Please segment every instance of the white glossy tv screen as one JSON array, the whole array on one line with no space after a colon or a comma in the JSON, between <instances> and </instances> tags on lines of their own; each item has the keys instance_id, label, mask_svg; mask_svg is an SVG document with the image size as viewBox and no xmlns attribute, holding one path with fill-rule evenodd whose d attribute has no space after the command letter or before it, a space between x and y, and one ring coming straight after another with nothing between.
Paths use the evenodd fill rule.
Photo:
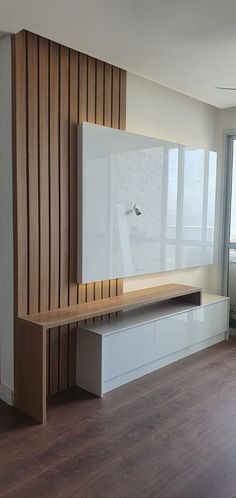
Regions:
<instances>
[{"instance_id":1,"label":"white glossy tv screen","mask_svg":"<svg viewBox=\"0 0 236 498\"><path fill-rule=\"evenodd\" d=\"M83 123L78 126L78 281L82 283L167 271L171 270L213 264L215 202L216 174L217 153L201 149L192 149L186 146L93 124Z\"/></svg>"}]
</instances>

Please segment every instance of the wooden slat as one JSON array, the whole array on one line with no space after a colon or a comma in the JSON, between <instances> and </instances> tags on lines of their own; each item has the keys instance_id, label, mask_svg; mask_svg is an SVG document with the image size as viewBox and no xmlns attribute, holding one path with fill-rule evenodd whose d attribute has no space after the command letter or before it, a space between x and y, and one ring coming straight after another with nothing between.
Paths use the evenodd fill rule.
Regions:
<instances>
[{"instance_id":1,"label":"wooden slat","mask_svg":"<svg viewBox=\"0 0 236 498\"><path fill-rule=\"evenodd\" d=\"M107 281L103 281L102 284L102 298L104 299L109 297L109 280L105 280Z\"/></svg>"},{"instance_id":2,"label":"wooden slat","mask_svg":"<svg viewBox=\"0 0 236 498\"><path fill-rule=\"evenodd\" d=\"M58 326L68 323L72 323L78 321L109 313L116 312L122 310L126 310L130 308L138 307L171 299L180 299L187 303L188 302L192 304L199 305L201 304L201 289L202 288L179 284L169 284L161 286L154 287L126 293L122 295L99 300L100 301L87 302L84 304L76 305L54 311L27 316L22 318L47 328Z\"/></svg>"},{"instance_id":3,"label":"wooden slat","mask_svg":"<svg viewBox=\"0 0 236 498\"><path fill-rule=\"evenodd\" d=\"M69 187L69 163L68 165L69 157L69 117L68 113L69 107L69 50L64 47L60 47L60 94L59 98L60 106L60 133L59 140L60 156L59 160L60 164L60 203L59 201L60 208L60 260L60 306L64 306L68 305L68 298L69 294L68 287L69 277L68 273L69 265L69 213L69 201L68 197Z\"/></svg>"},{"instance_id":4,"label":"wooden slat","mask_svg":"<svg viewBox=\"0 0 236 498\"><path fill-rule=\"evenodd\" d=\"M117 283L115 279L109 281L109 297L113 297L117 295ZM116 315L112 313L110 314L110 318L114 317Z\"/></svg>"},{"instance_id":5,"label":"wooden slat","mask_svg":"<svg viewBox=\"0 0 236 498\"><path fill-rule=\"evenodd\" d=\"M97 60L96 63L96 123L102 125L103 125L104 117L104 63L101 61Z\"/></svg>"},{"instance_id":6,"label":"wooden slat","mask_svg":"<svg viewBox=\"0 0 236 498\"><path fill-rule=\"evenodd\" d=\"M70 130L69 155L70 159L69 164L69 187L70 191L69 200L69 221L70 243L69 266L69 304L77 304L77 225L77 134L78 112L78 53L72 50L70 52L70 77L69 100L69 110L70 114L69 119Z\"/></svg>"},{"instance_id":7,"label":"wooden slat","mask_svg":"<svg viewBox=\"0 0 236 498\"><path fill-rule=\"evenodd\" d=\"M81 304L85 303L86 301L86 286L85 284L81 284L79 285L78 298L78 303Z\"/></svg>"},{"instance_id":8,"label":"wooden slat","mask_svg":"<svg viewBox=\"0 0 236 498\"><path fill-rule=\"evenodd\" d=\"M13 120L14 118L13 127L15 141L13 145L14 179L14 193L15 197L14 208L14 232L16 233L15 240L15 302L16 314L28 313L28 244L27 215L28 210L27 201L27 167L26 128L27 119L26 114L26 33L23 31L14 36L13 42L12 51L13 56L12 60L14 85L13 90Z\"/></svg>"},{"instance_id":9,"label":"wooden slat","mask_svg":"<svg viewBox=\"0 0 236 498\"><path fill-rule=\"evenodd\" d=\"M104 125L107 126L111 126L112 124L112 66L109 64L105 63L105 67L104 72L105 72L104 77Z\"/></svg>"},{"instance_id":10,"label":"wooden slat","mask_svg":"<svg viewBox=\"0 0 236 498\"><path fill-rule=\"evenodd\" d=\"M39 308L39 208L38 187L39 183L38 172L38 37L28 32L27 37L27 86L28 100L27 111L28 133L28 194L29 248L30 246L28 263L29 273L29 303L28 308L30 313L36 312Z\"/></svg>"},{"instance_id":11,"label":"wooden slat","mask_svg":"<svg viewBox=\"0 0 236 498\"><path fill-rule=\"evenodd\" d=\"M68 387L68 347L69 343L68 332L69 330L68 325L65 325L60 327L59 334L59 355L60 353L59 360L59 391L61 392L67 389Z\"/></svg>"},{"instance_id":12,"label":"wooden slat","mask_svg":"<svg viewBox=\"0 0 236 498\"><path fill-rule=\"evenodd\" d=\"M122 295L123 293L123 279L117 279L117 296Z\"/></svg>"},{"instance_id":13,"label":"wooden slat","mask_svg":"<svg viewBox=\"0 0 236 498\"><path fill-rule=\"evenodd\" d=\"M69 199L69 231L70 235L69 240L70 245L69 260L69 304L72 305L77 303L77 249L77 166L77 134L78 112L78 54L75 50L70 50L70 71L69 104L69 124L70 128L69 133L70 140L69 147L69 190L70 194ZM71 324L69 327L68 354L68 387L73 387L76 383L76 328L77 324Z\"/></svg>"},{"instance_id":14,"label":"wooden slat","mask_svg":"<svg viewBox=\"0 0 236 498\"><path fill-rule=\"evenodd\" d=\"M50 331L48 331L46 341L46 385L47 399L50 395Z\"/></svg>"},{"instance_id":15,"label":"wooden slat","mask_svg":"<svg viewBox=\"0 0 236 498\"><path fill-rule=\"evenodd\" d=\"M112 70L112 127L115 128L119 128L119 113L120 109L119 108L119 91L120 77L119 70L117 67L113 67Z\"/></svg>"},{"instance_id":16,"label":"wooden slat","mask_svg":"<svg viewBox=\"0 0 236 498\"><path fill-rule=\"evenodd\" d=\"M50 41L50 121L49 140L50 150L49 154L50 160L50 309L57 309L59 306L59 46ZM50 394L58 393L59 377L58 359L59 343L59 330L56 328L50 331Z\"/></svg>"},{"instance_id":17,"label":"wooden slat","mask_svg":"<svg viewBox=\"0 0 236 498\"><path fill-rule=\"evenodd\" d=\"M59 142L59 47L57 44L50 42L50 134L49 138L50 150L50 308L53 309L58 308L59 304L59 222Z\"/></svg>"},{"instance_id":18,"label":"wooden slat","mask_svg":"<svg viewBox=\"0 0 236 498\"><path fill-rule=\"evenodd\" d=\"M120 70L120 86L119 105L119 127L122 131L126 129L126 99L127 75L126 71L122 70Z\"/></svg>"},{"instance_id":19,"label":"wooden slat","mask_svg":"<svg viewBox=\"0 0 236 498\"><path fill-rule=\"evenodd\" d=\"M88 57L88 61L87 76L88 79L87 84L87 110L88 108L87 118L88 122L93 123L95 123L96 108L95 105L96 100L95 99L95 92L96 86L95 88L96 80L96 66L95 59L91 57Z\"/></svg>"},{"instance_id":20,"label":"wooden slat","mask_svg":"<svg viewBox=\"0 0 236 498\"><path fill-rule=\"evenodd\" d=\"M50 335L49 358L49 395L51 396L59 392L59 331L58 327L57 327L50 329Z\"/></svg>"},{"instance_id":21,"label":"wooden slat","mask_svg":"<svg viewBox=\"0 0 236 498\"><path fill-rule=\"evenodd\" d=\"M88 82L87 78L88 74L88 57L80 52L79 57L79 92L78 90L79 96L79 104L78 123L83 121L87 121L88 117L87 94L88 96ZM86 285L78 285L78 303L84 303L86 300Z\"/></svg>"},{"instance_id":22,"label":"wooden slat","mask_svg":"<svg viewBox=\"0 0 236 498\"><path fill-rule=\"evenodd\" d=\"M69 153L68 155L69 147L69 49L62 46L60 48L60 94L59 98L60 106L60 135L59 139L60 153L60 215L60 307L67 306L69 297L69 262L69 201L68 197L69 187ZM59 364L59 391L67 390L68 376L68 326L62 326L59 332L59 351L60 355Z\"/></svg>"},{"instance_id":23,"label":"wooden slat","mask_svg":"<svg viewBox=\"0 0 236 498\"><path fill-rule=\"evenodd\" d=\"M87 118L88 122L95 123L96 119L96 66L96 62L94 58L88 56L88 60L87 77L88 78L87 85L87 111L88 109ZM95 300L95 283L90 283L86 285L86 302L90 302Z\"/></svg>"},{"instance_id":24,"label":"wooden slat","mask_svg":"<svg viewBox=\"0 0 236 498\"><path fill-rule=\"evenodd\" d=\"M40 312L49 309L49 154L48 131L49 108L48 104L49 94L48 90L49 76L49 64L48 49L49 45L47 39L39 37L39 42L39 193L40 197L39 201L40 213L40 285L39 306Z\"/></svg>"},{"instance_id":25,"label":"wooden slat","mask_svg":"<svg viewBox=\"0 0 236 498\"><path fill-rule=\"evenodd\" d=\"M103 125L104 119L104 63L101 61L97 60L96 63L96 109L95 122L100 125ZM102 295L102 282L96 282L94 292L95 300L101 299ZM97 317L97 320L100 320L100 317Z\"/></svg>"},{"instance_id":26,"label":"wooden slat","mask_svg":"<svg viewBox=\"0 0 236 498\"><path fill-rule=\"evenodd\" d=\"M76 385L76 349L77 329L77 324L73 324L69 325L69 341L68 345L69 349L68 360L69 361L68 368L68 388L72 387Z\"/></svg>"},{"instance_id":27,"label":"wooden slat","mask_svg":"<svg viewBox=\"0 0 236 498\"><path fill-rule=\"evenodd\" d=\"M83 54L79 54L79 117L79 122L86 121L87 121L87 56Z\"/></svg>"}]
</instances>

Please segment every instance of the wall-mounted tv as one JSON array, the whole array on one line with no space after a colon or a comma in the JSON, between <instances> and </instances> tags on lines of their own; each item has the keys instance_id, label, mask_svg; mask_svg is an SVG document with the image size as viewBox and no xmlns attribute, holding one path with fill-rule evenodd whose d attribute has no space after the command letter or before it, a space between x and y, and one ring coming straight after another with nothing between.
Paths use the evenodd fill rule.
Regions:
<instances>
[{"instance_id":1,"label":"wall-mounted tv","mask_svg":"<svg viewBox=\"0 0 236 498\"><path fill-rule=\"evenodd\" d=\"M211 264L213 263L215 204L216 173L217 153L201 149L193 149L186 146L93 124L83 123L78 126L78 282L83 283L140 275Z\"/></svg>"}]
</instances>

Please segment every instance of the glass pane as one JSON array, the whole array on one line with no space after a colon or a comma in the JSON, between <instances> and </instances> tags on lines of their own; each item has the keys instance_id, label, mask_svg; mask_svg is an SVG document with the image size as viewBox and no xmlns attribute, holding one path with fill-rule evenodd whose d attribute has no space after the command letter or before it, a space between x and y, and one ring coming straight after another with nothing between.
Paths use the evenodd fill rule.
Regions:
<instances>
[{"instance_id":1,"label":"glass pane","mask_svg":"<svg viewBox=\"0 0 236 498\"><path fill-rule=\"evenodd\" d=\"M232 183L232 192L231 211L231 217L230 238L230 242L236 242L236 140L234 140L233 149L233 162Z\"/></svg>"},{"instance_id":2,"label":"glass pane","mask_svg":"<svg viewBox=\"0 0 236 498\"><path fill-rule=\"evenodd\" d=\"M228 294L230 298L230 326L236 328L236 250L234 249L230 249L229 254L229 269L228 290Z\"/></svg>"},{"instance_id":3,"label":"glass pane","mask_svg":"<svg viewBox=\"0 0 236 498\"><path fill-rule=\"evenodd\" d=\"M209 152L209 173L208 186L207 209L207 232L206 237L208 242L213 242L214 236L214 227L215 207L215 203L216 183L216 179L217 157L217 152Z\"/></svg>"}]
</instances>

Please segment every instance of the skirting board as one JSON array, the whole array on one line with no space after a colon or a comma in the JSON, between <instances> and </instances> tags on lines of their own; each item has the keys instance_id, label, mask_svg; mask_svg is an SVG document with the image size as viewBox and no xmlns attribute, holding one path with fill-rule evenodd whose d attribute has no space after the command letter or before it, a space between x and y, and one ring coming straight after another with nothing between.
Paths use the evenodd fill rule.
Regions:
<instances>
[{"instance_id":1,"label":"skirting board","mask_svg":"<svg viewBox=\"0 0 236 498\"><path fill-rule=\"evenodd\" d=\"M8 387L3 384L0 383L0 400L1 400L5 402L9 405L12 406L14 405L14 391L13 391Z\"/></svg>"},{"instance_id":2,"label":"skirting board","mask_svg":"<svg viewBox=\"0 0 236 498\"><path fill-rule=\"evenodd\" d=\"M141 377L157 370L172 363L182 359L193 354L213 345L228 339L228 335L226 331L217 335L195 344L180 351L174 353L148 364L109 380L105 381L103 387L103 394L104 394L131 381L135 380Z\"/></svg>"}]
</instances>

